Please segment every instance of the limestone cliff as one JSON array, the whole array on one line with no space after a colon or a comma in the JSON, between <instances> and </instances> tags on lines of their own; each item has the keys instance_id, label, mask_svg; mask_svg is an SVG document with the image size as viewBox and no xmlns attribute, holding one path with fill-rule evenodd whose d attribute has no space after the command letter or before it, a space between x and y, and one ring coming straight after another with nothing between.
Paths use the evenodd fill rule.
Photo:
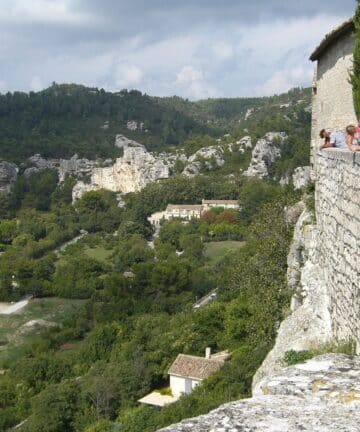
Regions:
<instances>
[{"instance_id":1,"label":"limestone cliff","mask_svg":"<svg viewBox=\"0 0 360 432\"><path fill-rule=\"evenodd\" d=\"M75 170L80 171L84 174L88 174L91 177L87 183L81 180L75 185L73 192L73 199L80 198L82 194L91 190L106 189L115 192L129 193L130 192L136 192L140 190L149 183L170 177L169 167L159 158L146 151L145 147L138 145L133 147L125 145L123 148L124 152L123 156L117 159L113 165L102 167L97 166L94 162L78 159L73 163L76 165ZM72 167L67 167L68 172Z\"/></svg>"},{"instance_id":2,"label":"limestone cliff","mask_svg":"<svg viewBox=\"0 0 360 432\"><path fill-rule=\"evenodd\" d=\"M5 193L9 193L11 188L12 183L16 180L18 172L18 168L15 164L8 162L4 161L0 161L0 192Z\"/></svg>"},{"instance_id":3,"label":"limestone cliff","mask_svg":"<svg viewBox=\"0 0 360 432\"><path fill-rule=\"evenodd\" d=\"M281 369L286 351L293 350L298 351L311 349L328 342L333 338L332 331L330 309L330 297L324 279L323 270L319 262L318 249L319 234L317 226L313 222L313 217L305 207L295 225L294 236L288 256L288 285L292 292L291 313L280 325L275 345L264 361L262 365L255 375L253 381L253 387L256 391L262 379Z\"/></svg>"},{"instance_id":4,"label":"limestone cliff","mask_svg":"<svg viewBox=\"0 0 360 432\"><path fill-rule=\"evenodd\" d=\"M274 132L269 132L262 139L258 140L253 150L252 154L252 158L249 167L244 174L250 177L267 178L269 175L268 168L276 159L280 157L281 153L281 148L286 136L284 133Z\"/></svg>"}]
</instances>

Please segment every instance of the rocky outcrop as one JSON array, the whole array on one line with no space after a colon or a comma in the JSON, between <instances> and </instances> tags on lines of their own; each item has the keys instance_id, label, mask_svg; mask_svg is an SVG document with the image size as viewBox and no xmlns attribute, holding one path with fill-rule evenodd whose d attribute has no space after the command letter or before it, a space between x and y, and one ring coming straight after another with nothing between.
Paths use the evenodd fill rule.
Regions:
<instances>
[{"instance_id":1,"label":"rocky outcrop","mask_svg":"<svg viewBox=\"0 0 360 432\"><path fill-rule=\"evenodd\" d=\"M238 401L226 404L207 414L196 418L184 420L180 423L161 430L163 432L295 432L301 431L308 432L359 432L359 422L358 411L360 407L360 357L351 358L347 356L338 354L327 354L310 360L305 363L286 368L262 381L255 390L253 398Z\"/></svg>"},{"instance_id":2,"label":"rocky outcrop","mask_svg":"<svg viewBox=\"0 0 360 432\"><path fill-rule=\"evenodd\" d=\"M304 187L309 183L311 179L310 177L311 171L311 167L309 166L302 166L304 167L299 167L295 169L292 177L294 188L296 190L300 189Z\"/></svg>"},{"instance_id":3,"label":"rocky outcrop","mask_svg":"<svg viewBox=\"0 0 360 432\"><path fill-rule=\"evenodd\" d=\"M258 140L253 150L252 154L252 158L249 167L244 174L250 177L267 178L269 175L268 168L276 159L280 157L281 153L281 148L286 136L283 132L269 132L262 139Z\"/></svg>"},{"instance_id":4,"label":"rocky outcrop","mask_svg":"<svg viewBox=\"0 0 360 432\"><path fill-rule=\"evenodd\" d=\"M224 152L221 146L211 146L210 147L206 147L199 150L194 154L188 158L188 162L186 167L183 172L184 175L190 176L199 174L203 169L210 170L223 166L225 162L224 157Z\"/></svg>"},{"instance_id":5,"label":"rocky outcrop","mask_svg":"<svg viewBox=\"0 0 360 432\"><path fill-rule=\"evenodd\" d=\"M123 148L129 146L138 147L142 147L140 144L135 141L128 138L121 134L117 134L115 138L115 146L119 148Z\"/></svg>"},{"instance_id":6,"label":"rocky outcrop","mask_svg":"<svg viewBox=\"0 0 360 432\"><path fill-rule=\"evenodd\" d=\"M330 341L333 337L330 310L330 296L324 280L323 270L318 258L318 249L319 233L317 227L313 223L313 216L305 209L301 214L295 226L293 239L288 256L288 285L293 294L291 304L291 313L280 325L275 345L266 358L254 377L253 382L254 387L265 377L270 375L283 367L283 361L286 351L293 350L297 351L313 349ZM298 210L293 209L293 218L303 205L298 204ZM287 209L286 218L292 217Z\"/></svg>"},{"instance_id":7,"label":"rocky outcrop","mask_svg":"<svg viewBox=\"0 0 360 432\"><path fill-rule=\"evenodd\" d=\"M95 161L91 161L85 158L79 158L78 155L74 155L71 159L60 159L59 166L59 182L63 182L67 174L79 178L90 177L94 169L97 165Z\"/></svg>"},{"instance_id":8,"label":"rocky outcrop","mask_svg":"<svg viewBox=\"0 0 360 432\"><path fill-rule=\"evenodd\" d=\"M27 166L24 171L23 174L25 177L29 177L33 174L48 169L56 169L58 165L57 161L44 159L40 154L34 154L36 155L32 156L28 159L26 164Z\"/></svg>"},{"instance_id":9,"label":"rocky outcrop","mask_svg":"<svg viewBox=\"0 0 360 432\"><path fill-rule=\"evenodd\" d=\"M12 183L16 180L18 172L18 167L13 163L12 163L5 161L0 161L0 193L9 193L11 189Z\"/></svg>"},{"instance_id":10,"label":"rocky outcrop","mask_svg":"<svg viewBox=\"0 0 360 432\"><path fill-rule=\"evenodd\" d=\"M236 144L239 145L239 149L244 151L247 149L251 149L252 147L252 141L250 136L244 136L244 137L237 141Z\"/></svg>"},{"instance_id":11,"label":"rocky outcrop","mask_svg":"<svg viewBox=\"0 0 360 432\"><path fill-rule=\"evenodd\" d=\"M73 190L73 200L77 199L81 197L83 193L94 190L105 189L117 192L126 193L139 191L149 183L169 177L169 167L160 159L146 151L145 147L138 145L135 147L125 146L123 156L117 159L113 165L106 167L99 167L91 161L75 159L67 162L66 169L70 172L79 172L84 175L88 175L87 181L81 180L76 184Z\"/></svg>"},{"instance_id":12,"label":"rocky outcrop","mask_svg":"<svg viewBox=\"0 0 360 432\"><path fill-rule=\"evenodd\" d=\"M143 130L144 128L144 123L142 122L138 122L134 120L129 120L126 125L127 129L134 131L139 130Z\"/></svg>"}]
</instances>

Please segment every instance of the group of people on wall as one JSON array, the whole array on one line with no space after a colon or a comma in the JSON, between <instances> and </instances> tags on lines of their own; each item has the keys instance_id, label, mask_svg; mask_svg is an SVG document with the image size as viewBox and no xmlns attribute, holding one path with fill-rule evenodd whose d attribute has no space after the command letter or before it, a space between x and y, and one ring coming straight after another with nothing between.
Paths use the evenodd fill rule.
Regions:
<instances>
[{"instance_id":1,"label":"group of people on wall","mask_svg":"<svg viewBox=\"0 0 360 432\"><path fill-rule=\"evenodd\" d=\"M346 127L345 132L341 130L331 131L327 129L322 129L320 132L320 138L324 139L323 143L320 147L320 149L336 147L337 148L353 151L360 151L360 121L358 125L359 126L349 125Z\"/></svg>"}]
</instances>

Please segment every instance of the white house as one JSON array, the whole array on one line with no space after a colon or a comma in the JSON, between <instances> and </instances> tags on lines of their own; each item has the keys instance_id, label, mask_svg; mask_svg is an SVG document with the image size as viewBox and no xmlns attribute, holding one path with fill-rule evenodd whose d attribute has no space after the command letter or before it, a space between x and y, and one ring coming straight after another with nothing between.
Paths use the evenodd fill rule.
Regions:
<instances>
[{"instance_id":1,"label":"white house","mask_svg":"<svg viewBox=\"0 0 360 432\"><path fill-rule=\"evenodd\" d=\"M173 204L169 204L166 209L166 218L167 220L175 218L179 218L187 220L192 220L190 219L196 218L196 219L200 218L202 210L202 205L185 205Z\"/></svg>"},{"instance_id":2,"label":"white house","mask_svg":"<svg viewBox=\"0 0 360 432\"><path fill-rule=\"evenodd\" d=\"M181 395L191 393L194 388L211 375L219 370L230 357L229 353L225 351L212 355L210 348L206 348L205 357L201 357L181 354L179 354L171 366L168 372L170 379L170 394L163 394L159 391L154 391L138 400L139 403L161 407L171 404L177 401Z\"/></svg>"},{"instance_id":3,"label":"white house","mask_svg":"<svg viewBox=\"0 0 360 432\"><path fill-rule=\"evenodd\" d=\"M203 198L202 203L203 211L207 211L213 208L236 209L235 210L239 209L239 204L237 200L204 200Z\"/></svg>"},{"instance_id":4,"label":"white house","mask_svg":"<svg viewBox=\"0 0 360 432\"><path fill-rule=\"evenodd\" d=\"M227 352L222 352L211 356L210 348L207 347L205 357L201 357L181 354L178 355L168 372L170 379L170 386L173 397L179 397L183 394L190 394L194 388L211 375L219 370L230 356Z\"/></svg>"},{"instance_id":5,"label":"white house","mask_svg":"<svg viewBox=\"0 0 360 432\"><path fill-rule=\"evenodd\" d=\"M206 200L202 199L202 204L191 205L175 204L169 204L165 211L157 212L148 217L148 221L150 222L153 227L158 228L163 220L169 220L177 218L189 221L192 219L199 219L204 212L208 211L212 208L239 209L238 201L234 200Z\"/></svg>"}]
</instances>

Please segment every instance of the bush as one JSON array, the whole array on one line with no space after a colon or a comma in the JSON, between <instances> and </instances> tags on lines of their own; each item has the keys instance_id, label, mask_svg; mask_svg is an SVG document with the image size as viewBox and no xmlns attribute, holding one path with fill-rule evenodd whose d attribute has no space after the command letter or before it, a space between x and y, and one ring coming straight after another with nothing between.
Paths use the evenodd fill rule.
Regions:
<instances>
[{"instance_id":1,"label":"bush","mask_svg":"<svg viewBox=\"0 0 360 432\"><path fill-rule=\"evenodd\" d=\"M305 361L310 359L314 356L313 355L310 351L306 350L298 351L292 350L286 351L284 359L284 360L287 366L295 365L296 364L305 362Z\"/></svg>"}]
</instances>

